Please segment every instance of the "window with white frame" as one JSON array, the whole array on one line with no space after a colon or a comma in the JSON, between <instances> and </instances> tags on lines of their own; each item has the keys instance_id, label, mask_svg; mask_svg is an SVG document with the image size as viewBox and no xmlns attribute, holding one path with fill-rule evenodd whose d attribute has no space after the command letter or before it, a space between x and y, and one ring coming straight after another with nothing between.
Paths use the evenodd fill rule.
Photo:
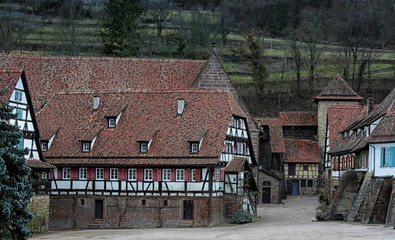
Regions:
<instances>
[{"instance_id":1,"label":"window with white frame","mask_svg":"<svg viewBox=\"0 0 395 240\"><path fill-rule=\"evenodd\" d=\"M220 169L215 169L215 177L216 181L220 181L221 174Z\"/></svg>"},{"instance_id":2,"label":"window with white frame","mask_svg":"<svg viewBox=\"0 0 395 240\"><path fill-rule=\"evenodd\" d=\"M176 181L184 181L184 169L176 169Z\"/></svg>"},{"instance_id":3,"label":"window with white frame","mask_svg":"<svg viewBox=\"0 0 395 240\"><path fill-rule=\"evenodd\" d=\"M68 167L64 167L66 168L63 168L63 172L62 179L70 179L71 171L72 170Z\"/></svg>"},{"instance_id":4,"label":"window with white frame","mask_svg":"<svg viewBox=\"0 0 395 240\"><path fill-rule=\"evenodd\" d=\"M17 101L22 101L23 99L23 92L18 90L15 90L14 100Z\"/></svg>"},{"instance_id":5,"label":"window with white frame","mask_svg":"<svg viewBox=\"0 0 395 240\"><path fill-rule=\"evenodd\" d=\"M152 169L144 169L144 180L147 181L152 181Z\"/></svg>"},{"instance_id":6,"label":"window with white frame","mask_svg":"<svg viewBox=\"0 0 395 240\"><path fill-rule=\"evenodd\" d=\"M110 180L118 180L118 168L111 168L110 171Z\"/></svg>"},{"instance_id":7,"label":"window with white frame","mask_svg":"<svg viewBox=\"0 0 395 240\"><path fill-rule=\"evenodd\" d=\"M163 169L162 174L162 180L165 181L171 181L171 169Z\"/></svg>"},{"instance_id":8,"label":"window with white frame","mask_svg":"<svg viewBox=\"0 0 395 240\"><path fill-rule=\"evenodd\" d=\"M381 150L381 162L380 166L383 167L395 167L395 147L382 147Z\"/></svg>"},{"instance_id":9,"label":"window with white frame","mask_svg":"<svg viewBox=\"0 0 395 240\"><path fill-rule=\"evenodd\" d=\"M87 168L80 168L79 171L79 179L84 180L88 179L87 178Z\"/></svg>"},{"instance_id":10,"label":"window with white frame","mask_svg":"<svg viewBox=\"0 0 395 240\"><path fill-rule=\"evenodd\" d=\"M108 128L115 128L116 126L116 118L114 117L110 117L112 118L108 118Z\"/></svg>"},{"instance_id":11,"label":"window with white frame","mask_svg":"<svg viewBox=\"0 0 395 240\"><path fill-rule=\"evenodd\" d=\"M103 180L104 178L104 168L96 168L96 180Z\"/></svg>"},{"instance_id":12,"label":"window with white frame","mask_svg":"<svg viewBox=\"0 0 395 240\"><path fill-rule=\"evenodd\" d=\"M91 150L91 142L82 142L82 152L90 152Z\"/></svg>"},{"instance_id":13,"label":"window with white frame","mask_svg":"<svg viewBox=\"0 0 395 240\"><path fill-rule=\"evenodd\" d=\"M192 169L191 172L191 181L196 181L196 169Z\"/></svg>"},{"instance_id":14,"label":"window with white frame","mask_svg":"<svg viewBox=\"0 0 395 240\"><path fill-rule=\"evenodd\" d=\"M140 142L140 153L147 153L148 151L148 142Z\"/></svg>"},{"instance_id":15,"label":"window with white frame","mask_svg":"<svg viewBox=\"0 0 395 240\"><path fill-rule=\"evenodd\" d=\"M137 177L137 170L134 168L129 168L128 171L128 180L131 181L136 181Z\"/></svg>"},{"instance_id":16,"label":"window with white frame","mask_svg":"<svg viewBox=\"0 0 395 240\"><path fill-rule=\"evenodd\" d=\"M48 150L48 141L41 141L41 147L43 152L49 151Z\"/></svg>"},{"instance_id":17,"label":"window with white frame","mask_svg":"<svg viewBox=\"0 0 395 240\"><path fill-rule=\"evenodd\" d=\"M190 145L190 152L193 153L198 153L199 151L199 142L191 142Z\"/></svg>"}]
</instances>

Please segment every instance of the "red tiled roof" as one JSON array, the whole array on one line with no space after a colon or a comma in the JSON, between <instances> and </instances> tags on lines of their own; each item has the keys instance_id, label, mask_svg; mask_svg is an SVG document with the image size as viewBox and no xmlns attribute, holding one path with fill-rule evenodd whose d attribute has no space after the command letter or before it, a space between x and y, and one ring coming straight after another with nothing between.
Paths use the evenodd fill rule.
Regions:
<instances>
[{"instance_id":1,"label":"red tiled roof","mask_svg":"<svg viewBox=\"0 0 395 240\"><path fill-rule=\"evenodd\" d=\"M206 164L218 161L226 134L230 117L235 114L244 117L242 109L237 109L233 95L227 90L204 90L193 89L189 90L173 90L151 91L146 90L126 91L64 92L55 95L51 101L37 114L38 123L42 130L42 140L49 140L56 132L56 136L49 150L45 155L50 162L54 164L74 163L89 164L98 163L92 158L105 158L108 164L110 157L111 163L124 164L168 164L172 163L195 164ZM119 106L119 109L123 109L118 125L114 128L107 128L107 121L106 116L113 115L113 106ZM139 154L139 141L142 137L153 136L152 144L147 154ZM198 154L191 155L188 141L195 141L197 135L204 136L202 145ZM96 136L96 140L90 153L81 153L81 140L93 140ZM177 117L177 99L185 99L185 108L181 117ZM93 95L100 97L100 104L97 111L93 112Z\"/></svg>"},{"instance_id":2,"label":"red tiled roof","mask_svg":"<svg viewBox=\"0 0 395 240\"><path fill-rule=\"evenodd\" d=\"M19 69L1 69L0 67L0 100L6 102L8 102L18 81L21 76L23 71Z\"/></svg>"},{"instance_id":3,"label":"red tiled roof","mask_svg":"<svg viewBox=\"0 0 395 240\"><path fill-rule=\"evenodd\" d=\"M316 103L319 100L342 100L357 101L361 101L363 98L353 91L343 78L342 78L340 74L336 74L334 78L328 85L315 99Z\"/></svg>"},{"instance_id":4,"label":"red tiled roof","mask_svg":"<svg viewBox=\"0 0 395 240\"><path fill-rule=\"evenodd\" d=\"M43 161L35 159L29 159L27 162L28 167L32 168L33 169L53 169L56 167L52 165Z\"/></svg>"},{"instance_id":5,"label":"red tiled roof","mask_svg":"<svg viewBox=\"0 0 395 240\"><path fill-rule=\"evenodd\" d=\"M370 144L371 143L378 142L395 142L395 113L387 113L387 115L383 117L383 118L380 123L372 133L372 134L369 139Z\"/></svg>"},{"instance_id":6,"label":"red tiled roof","mask_svg":"<svg viewBox=\"0 0 395 240\"><path fill-rule=\"evenodd\" d=\"M274 153L286 153L286 148L284 143L283 126L317 126L317 113L313 112L280 112L278 118L255 118L255 121L262 126L269 126L269 131L271 143L271 151Z\"/></svg>"},{"instance_id":7,"label":"red tiled roof","mask_svg":"<svg viewBox=\"0 0 395 240\"><path fill-rule=\"evenodd\" d=\"M349 125L357 120L362 118L366 112L366 108L359 106L329 106L327 113L327 122L329 130L329 146L331 150L338 144L342 141L342 137L341 131L345 129Z\"/></svg>"},{"instance_id":8,"label":"red tiled roof","mask_svg":"<svg viewBox=\"0 0 395 240\"><path fill-rule=\"evenodd\" d=\"M272 153L285 153L286 151L284 143L283 132L282 126L269 126L269 131L271 143L271 149Z\"/></svg>"},{"instance_id":9,"label":"red tiled roof","mask_svg":"<svg viewBox=\"0 0 395 240\"><path fill-rule=\"evenodd\" d=\"M43 57L29 56L7 55L0 55L0 67L8 67L24 69L29 80L29 85L35 109L38 110L55 94L60 91L79 90L98 90L131 89L185 89L190 87L201 71L206 61L194 60L150 59L112 58L103 57L99 58L95 57Z\"/></svg>"},{"instance_id":10,"label":"red tiled roof","mask_svg":"<svg viewBox=\"0 0 395 240\"><path fill-rule=\"evenodd\" d=\"M280 112L279 115L279 119L283 127L284 126L317 126L318 122L317 121L317 113L315 112Z\"/></svg>"},{"instance_id":11,"label":"red tiled roof","mask_svg":"<svg viewBox=\"0 0 395 240\"><path fill-rule=\"evenodd\" d=\"M298 162L313 163L317 163L319 162L318 151L318 143L313 141L307 140L296 140L286 139L285 141L286 149L287 155L286 153L286 158L285 162Z\"/></svg>"},{"instance_id":12,"label":"red tiled roof","mask_svg":"<svg viewBox=\"0 0 395 240\"><path fill-rule=\"evenodd\" d=\"M243 167L245 162L246 162L246 158L233 158L232 160L227 166L225 170L227 172L239 172L241 171Z\"/></svg>"}]
</instances>

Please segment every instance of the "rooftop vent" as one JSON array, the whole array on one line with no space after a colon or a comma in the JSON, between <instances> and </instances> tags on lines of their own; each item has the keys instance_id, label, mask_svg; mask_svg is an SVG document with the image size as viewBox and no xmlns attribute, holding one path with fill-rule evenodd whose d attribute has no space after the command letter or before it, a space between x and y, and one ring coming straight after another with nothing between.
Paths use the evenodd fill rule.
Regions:
<instances>
[{"instance_id":1,"label":"rooftop vent","mask_svg":"<svg viewBox=\"0 0 395 240\"><path fill-rule=\"evenodd\" d=\"M93 111L96 112L100 104L100 97L98 96L93 96Z\"/></svg>"},{"instance_id":2,"label":"rooftop vent","mask_svg":"<svg viewBox=\"0 0 395 240\"><path fill-rule=\"evenodd\" d=\"M184 101L183 99L179 99L178 102L177 112L177 116L182 116L182 115L184 108Z\"/></svg>"}]
</instances>

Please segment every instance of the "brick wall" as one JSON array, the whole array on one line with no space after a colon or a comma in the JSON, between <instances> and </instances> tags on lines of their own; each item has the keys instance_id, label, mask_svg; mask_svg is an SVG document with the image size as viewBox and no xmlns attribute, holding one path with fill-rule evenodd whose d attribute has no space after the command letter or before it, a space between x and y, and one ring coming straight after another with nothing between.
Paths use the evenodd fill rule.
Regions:
<instances>
[{"instance_id":1,"label":"brick wall","mask_svg":"<svg viewBox=\"0 0 395 240\"><path fill-rule=\"evenodd\" d=\"M211 198L205 197L200 198L166 197L157 197L97 196L52 196L50 208L50 229L65 229L104 228L148 228L188 226L199 227L216 225L225 221L225 204L231 204L232 212L232 216L237 210L237 200L234 196L216 197ZM193 200L193 220L183 220L183 208L184 200ZM95 219L95 200L103 200L104 210L104 214L103 219ZM145 201L145 206L142 202Z\"/></svg>"}]
</instances>

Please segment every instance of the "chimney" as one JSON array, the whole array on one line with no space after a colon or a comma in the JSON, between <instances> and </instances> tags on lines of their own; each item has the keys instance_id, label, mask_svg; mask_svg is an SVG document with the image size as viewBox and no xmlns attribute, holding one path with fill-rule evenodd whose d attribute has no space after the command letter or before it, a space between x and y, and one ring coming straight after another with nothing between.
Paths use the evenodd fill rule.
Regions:
<instances>
[{"instance_id":1,"label":"chimney","mask_svg":"<svg viewBox=\"0 0 395 240\"><path fill-rule=\"evenodd\" d=\"M373 109L373 98L368 98L367 105L367 110L368 112L366 113L370 114Z\"/></svg>"},{"instance_id":2,"label":"chimney","mask_svg":"<svg viewBox=\"0 0 395 240\"><path fill-rule=\"evenodd\" d=\"M96 112L100 104L100 97L98 96L93 96L93 111Z\"/></svg>"}]
</instances>

